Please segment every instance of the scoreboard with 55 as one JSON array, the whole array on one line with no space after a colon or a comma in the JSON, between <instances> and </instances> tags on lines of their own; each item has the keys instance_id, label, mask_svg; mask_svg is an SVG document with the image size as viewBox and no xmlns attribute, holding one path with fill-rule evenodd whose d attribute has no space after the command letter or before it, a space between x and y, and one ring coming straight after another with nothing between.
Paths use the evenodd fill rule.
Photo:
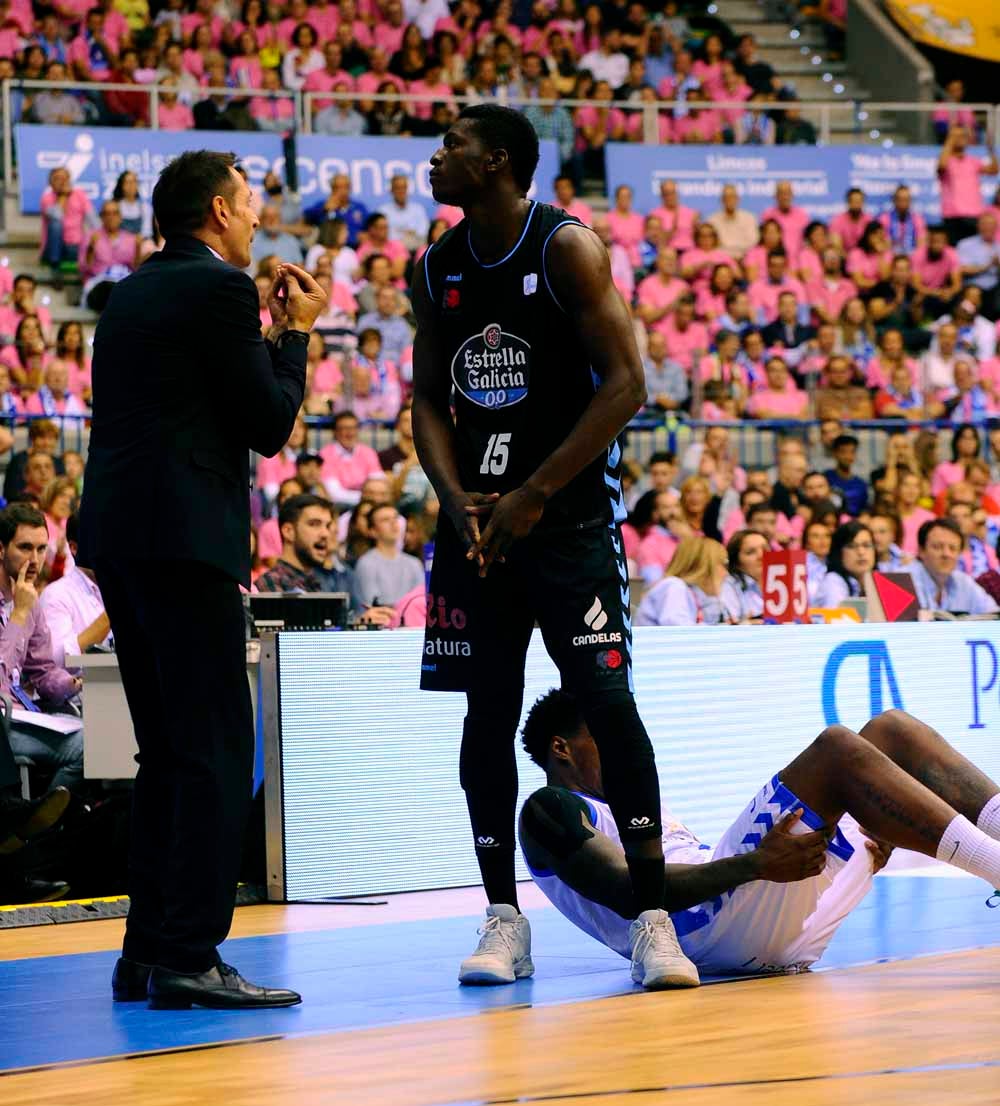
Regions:
<instances>
[{"instance_id":1,"label":"scoreboard with 55","mask_svg":"<svg viewBox=\"0 0 1000 1106\"><path fill-rule=\"evenodd\" d=\"M766 621L779 623L802 622L806 620L809 603L807 580L806 552L802 550L784 550L780 551L766 551L763 556L763 616Z\"/></svg>"}]
</instances>

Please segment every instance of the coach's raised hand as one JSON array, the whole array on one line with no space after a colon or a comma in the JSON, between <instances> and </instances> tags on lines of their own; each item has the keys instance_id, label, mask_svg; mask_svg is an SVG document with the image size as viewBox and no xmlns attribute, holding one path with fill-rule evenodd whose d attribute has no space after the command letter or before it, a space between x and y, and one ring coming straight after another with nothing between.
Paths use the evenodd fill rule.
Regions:
<instances>
[{"instance_id":1,"label":"coach's raised hand","mask_svg":"<svg viewBox=\"0 0 1000 1106\"><path fill-rule=\"evenodd\" d=\"M278 295L282 300L288 329L310 331L318 318L327 306L328 298L325 292L312 275L302 268L290 263L284 263L279 267L274 286L279 289Z\"/></svg>"},{"instance_id":2,"label":"coach's raised hand","mask_svg":"<svg viewBox=\"0 0 1000 1106\"><path fill-rule=\"evenodd\" d=\"M779 883L794 882L821 874L825 866L828 835L824 829L805 833L793 833L792 829L802 818L803 810L799 808L788 813L765 835L760 845L750 856L755 861L756 879Z\"/></svg>"}]
</instances>

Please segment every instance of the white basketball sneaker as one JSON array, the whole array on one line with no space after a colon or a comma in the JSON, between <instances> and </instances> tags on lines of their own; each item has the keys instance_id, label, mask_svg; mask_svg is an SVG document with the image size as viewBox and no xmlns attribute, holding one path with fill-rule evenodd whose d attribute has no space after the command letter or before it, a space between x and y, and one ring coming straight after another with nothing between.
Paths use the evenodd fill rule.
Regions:
<instances>
[{"instance_id":1,"label":"white basketball sneaker","mask_svg":"<svg viewBox=\"0 0 1000 1106\"><path fill-rule=\"evenodd\" d=\"M681 949L673 923L668 912L662 909L644 911L631 923L629 931L633 981L641 984L648 989L658 989L700 986L700 979L697 968Z\"/></svg>"},{"instance_id":2,"label":"white basketball sneaker","mask_svg":"<svg viewBox=\"0 0 1000 1106\"><path fill-rule=\"evenodd\" d=\"M482 936L476 951L460 964L459 983L485 985L504 984L533 975L534 967L531 957L531 938L529 920L512 906L504 904L492 904L487 907L485 924L477 931Z\"/></svg>"}]
</instances>

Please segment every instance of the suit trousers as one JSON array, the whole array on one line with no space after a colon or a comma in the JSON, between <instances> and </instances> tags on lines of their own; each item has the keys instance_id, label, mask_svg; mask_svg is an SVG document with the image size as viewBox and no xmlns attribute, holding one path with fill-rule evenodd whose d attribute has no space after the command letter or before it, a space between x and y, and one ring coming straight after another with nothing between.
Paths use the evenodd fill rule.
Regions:
<instances>
[{"instance_id":1,"label":"suit trousers","mask_svg":"<svg viewBox=\"0 0 1000 1106\"><path fill-rule=\"evenodd\" d=\"M217 962L217 946L226 938L232 922L242 846L251 800L254 747L253 715L245 662L245 618L238 583L215 568L191 560L99 559L95 571L114 634L121 675L138 746L128 870L130 905L122 954L137 961L189 973L205 971Z\"/></svg>"}]
</instances>

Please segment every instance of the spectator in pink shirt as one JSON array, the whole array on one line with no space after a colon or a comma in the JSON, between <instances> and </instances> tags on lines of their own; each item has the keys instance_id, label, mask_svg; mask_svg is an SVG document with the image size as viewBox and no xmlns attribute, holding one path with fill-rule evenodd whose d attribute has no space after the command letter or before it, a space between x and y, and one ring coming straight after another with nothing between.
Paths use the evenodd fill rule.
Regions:
<instances>
[{"instance_id":1,"label":"spectator in pink shirt","mask_svg":"<svg viewBox=\"0 0 1000 1106\"><path fill-rule=\"evenodd\" d=\"M208 68L214 58L219 57L217 50L212 41L212 32L210 26L205 23L199 23L194 29L189 45L183 50L183 66L187 72L204 84Z\"/></svg>"},{"instance_id":2,"label":"spectator in pink shirt","mask_svg":"<svg viewBox=\"0 0 1000 1106\"><path fill-rule=\"evenodd\" d=\"M345 85L347 90L354 89L354 78L342 68L342 53L340 45L333 41L327 41L323 47L324 66L309 73L301 89L305 92L333 91L338 85ZM313 112L317 112L329 106L333 101L323 98L317 98L312 101Z\"/></svg>"},{"instance_id":3,"label":"spectator in pink shirt","mask_svg":"<svg viewBox=\"0 0 1000 1106\"><path fill-rule=\"evenodd\" d=\"M8 340L12 340L17 331L20 321L26 316L37 316L44 338L49 339L52 333L52 320L49 308L36 302L37 283L31 274L21 273L15 277L9 300L0 310L0 334L6 335Z\"/></svg>"},{"instance_id":4,"label":"spectator in pink shirt","mask_svg":"<svg viewBox=\"0 0 1000 1106\"><path fill-rule=\"evenodd\" d=\"M648 586L661 579L675 552L678 541L667 529L667 519L672 515L676 516L676 495L663 491L650 490L641 496L629 516L628 525L635 535L634 569Z\"/></svg>"},{"instance_id":5,"label":"spectator in pink shirt","mask_svg":"<svg viewBox=\"0 0 1000 1106\"><path fill-rule=\"evenodd\" d=\"M802 247L797 258L797 274L800 280L806 285L820 277L823 270L822 257L826 249L831 247L830 235L826 226L823 222L817 220L810 223L806 229Z\"/></svg>"},{"instance_id":6,"label":"spectator in pink shirt","mask_svg":"<svg viewBox=\"0 0 1000 1106\"><path fill-rule=\"evenodd\" d=\"M191 44L199 27L205 24L209 29L212 46L217 48L221 41L225 24L221 16L215 14L215 0L195 0L194 11L181 17L181 26L183 41Z\"/></svg>"},{"instance_id":7,"label":"spectator in pink shirt","mask_svg":"<svg viewBox=\"0 0 1000 1106\"><path fill-rule=\"evenodd\" d=\"M751 305L757 313L759 325L765 325L774 322L778 315L778 301L782 294L789 293L795 296L799 304L805 304L806 300L805 290L798 280L788 275L788 259L783 249L779 248L768 253L766 277L762 280L751 282L748 289Z\"/></svg>"},{"instance_id":8,"label":"spectator in pink shirt","mask_svg":"<svg viewBox=\"0 0 1000 1106\"><path fill-rule=\"evenodd\" d=\"M613 96L611 85L604 79L595 84L592 95L593 103L576 109L574 118L577 134L575 158L584 172L604 177L604 149L607 141L620 141L624 138L626 120L623 112L613 105Z\"/></svg>"},{"instance_id":9,"label":"spectator in pink shirt","mask_svg":"<svg viewBox=\"0 0 1000 1106\"><path fill-rule=\"evenodd\" d=\"M60 167L52 170L49 175L49 187L42 196L40 205L42 218L41 259L57 270L64 261L75 260L88 227L97 222L90 200L83 191L73 187L68 169Z\"/></svg>"},{"instance_id":10,"label":"spectator in pink shirt","mask_svg":"<svg viewBox=\"0 0 1000 1106\"><path fill-rule=\"evenodd\" d=\"M635 294L635 271L629 259L626 249L612 241L606 214L595 218L593 229L607 249L608 253L613 283L628 305L631 304Z\"/></svg>"},{"instance_id":11,"label":"spectator in pink shirt","mask_svg":"<svg viewBox=\"0 0 1000 1106\"><path fill-rule=\"evenodd\" d=\"M789 373L787 365L783 358L774 356L768 359L765 369L767 383L765 387L752 394L746 406L747 414L753 418L768 419L789 419L800 420L808 417L809 400L806 393L797 388Z\"/></svg>"},{"instance_id":12,"label":"spectator in pink shirt","mask_svg":"<svg viewBox=\"0 0 1000 1106\"><path fill-rule=\"evenodd\" d=\"M625 249L633 268L638 268L640 264L639 246L644 237L644 220L642 215L632 209L633 195L632 189L627 185L620 185L615 192L615 207L606 215L613 243Z\"/></svg>"},{"instance_id":13,"label":"spectator in pink shirt","mask_svg":"<svg viewBox=\"0 0 1000 1106\"><path fill-rule=\"evenodd\" d=\"M554 182L555 204L587 226L593 226L593 211L590 206L577 198L574 184L571 177L564 175L559 175ZM462 214L459 210L459 219Z\"/></svg>"},{"instance_id":14,"label":"spectator in pink shirt","mask_svg":"<svg viewBox=\"0 0 1000 1106\"><path fill-rule=\"evenodd\" d=\"M315 29L308 23L303 22L296 27L293 33L291 48L286 52L282 60L281 74L284 87L294 90L302 90L309 75L323 68L325 63L324 56L317 47L319 43Z\"/></svg>"},{"instance_id":15,"label":"spectator in pink shirt","mask_svg":"<svg viewBox=\"0 0 1000 1106\"><path fill-rule=\"evenodd\" d=\"M847 272L858 288L862 299L869 297L874 287L888 279L893 257L884 228L878 221L873 220L868 223L861 236L856 247L849 252L847 258Z\"/></svg>"},{"instance_id":16,"label":"spectator in pink shirt","mask_svg":"<svg viewBox=\"0 0 1000 1106\"><path fill-rule=\"evenodd\" d=\"M871 220L869 215L864 211L865 195L861 189L855 187L848 190L846 194L847 210L831 219L829 230L833 244L839 247L845 255L857 246L865 229Z\"/></svg>"},{"instance_id":17,"label":"spectator in pink shirt","mask_svg":"<svg viewBox=\"0 0 1000 1106\"><path fill-rule=\"evenodd\" d=\"M259 559L269 568L274 566L281 556L283 545L276 511L273 516L263 520L257 531L257 550ZM282 481L278 489L276 499L276 507L279 511L285 501L295 496L304 494L304 488L297 478L291 477Z\"/></svg>"},{"instance_id":18,"label":"spectator in pink shirt","mask_svg":"<svg viewBox=\"0 0 1000 1106\"><path fill-rule=\"evenodd\" d=\"M736 275L731 267L723 264L715 267L708 287L700 290L696 295L696 314L698 318L710 324L714 324L726 314L728 297L736 285Z\"/></svg>"},{"instance_id":19,"label":"spectator in pink shirt","mask_svg":"<svg viewBox=\"0 0 1000 1106\"><path fill-rule=\"evenodd\" d=\"M261 63L257 38L253 31L245 30L240 33L237 42L238 54L230 61L230 74L242 88L261 88L263 68Z\"/></svg>"},{"instance_id":20,"label":"spectator in pink shirt","mask_svg":"<svg viewBox=\"0 0 1000 1106\"><path fill-rule=\"evenodd\" d=\"M711 224L702 223L695 229L695 247L684 252L682 260L681 273L682 278L690 282L695 291L708 286L715 266L721 264L729 265L738 275L741 271L738 262L728 253L719 247L719 239L717 231Z\"/></svg>"},{"instance_id":21,"label":"spectator in pink shirt","mask_svg":"<svg viewBox=\"0 0 1000 1106\"><path fill-rule=\"evenodd\" d=\"M67 57L77 78L84 81L109 81L117 62L117 50L105 31L105 15L99 8L91 8L87 13L85 23L79 34L71 43L67 52Z\"/></svg>"},{"instance_id":22,"label":"spectator in pink shirt","mask_svg":"<svg viewBox=\"0 0 1000 1106\"><path fill-rule=\"evenodd\" d=\"M352 407L358 418L368 421L390 422L395 420L400 410L402 397L398 369L395 363L382 358L382 340L380 332L373 328L366 328L360 332L358 349L351 361L351 370L353 390Z\"/></svg>"},{"instance_id":23,"label":"spectator in pink shirt","mask_svg":"<svg viewBox=\"0 0 1000 1106\"><path fill-rule=\"evenodd\" d=\"M692 144L712 144L720 141L722 132L722 118L719 111L712 108L700 87L688 87L685 92L685 107L675 110L673 125L673 134L674 142Z\"/></svg>"},{"instance_id":24,"label":"spectator in pink shirt","mask_svg":"<svg viewBox=\"0 0 1000 1106\"><path fill-rule=\"evenodd\" d=\"M941 193L941 212L952 246L963 238L975 235L977 231L976 221L984 208L979 180L982 175L996 175L1000 170L995 155L991 154L987 162L967 153L970 137L969 131L964 126L956 125L950 128L939 156L937 170Z\"/></svg>"},{"instance_id":25,"label":"spectator in pink shirt","mask_svg":"<svg viewBox=\"0 0 1000 1106\"><path fill-rule=\"evenodd\" d=\"M914 287L924 298L925 315L932 318L943 315L962 289L961 263L955 249L948 245L947 230L942 226L931 226L928 231L927 244L914 251L911 257Z\"/></svg>"},{"instance_id":26,"label":"spectator in pink shirt","mask_svg":"<svg viewBox=\"0 0 1000 1106\"><path fill-rule=\"evenodd\" d=\"M761 220L774 220L781 226L783 237L783 244L790 257L796 257L803 244L805 231L812 219L804 208L793 206L794 194L792 184L786 180L777 182L775 189L775 205L765 210L761 216Z\"/></svg>"},{"instance_id":27,"label":"spectator in pink shirt","mask_svg":"<svg viewBox=\"0 0 1000 1106\"><path fill-rule=\"evenodd\" d=\"M386 53L387 57L391 57L401 48L406 26L404 22L404 11L401 0L387 0L383 9L386 19L377 23L374 30L374 44Z\"/></svg>"},{"instance_id":28,"label":"spectator in pink shirt","mask_svg":"<svg viewBox=\"0 0 1000 1106\"><path fill-rule=\"evenodd\" d=\"M323 461L323 482L333 502L342 506L353 506L360 502L362 488L367 478L384 478L377 454L371 447L359 442L359 420L352 411L344 411L335 416L333 427L334 441L323 448L320 453Z\"/></svg>"},{"instance_id":29,"label":"spectator in pink shirt","mask_svg":"<svg viewBox=\"0 0 1000 1106\"><path fill-rule=\"evenodd\" d=\"M387 82L393 84L399 93L405 92L405 82L396 75L388 72L389 56L384 50L377 48L371 52L370 69L356 78L355 89L361 97L379 92L380 88ZM376 101L363 99L359 100L359 110L366 114L374 109Z\"/></svg>"},{"instance_id":30,"label":"spectator in pink shirt","mask_svg":"<svg viewBox=\"0 0 1000 1106\"><path fill-rule=\"evenodd\" d=\"M919 505L923 494L923 483L920 476L913 472L900 473L896 495L896 509L902 524L902 533L900 545L903 552L915 556L918 551L918 534L921 526L935 517L934 513Z\"/></svg>"},{"instance_id":31,"label":"spectator in pink shirt","mask_svg":"<svg viewBox=\"0 0 1000 1106\"><path fill-rule=\"evenodd\" d=\"M69 377L68 367L60 360L54 360L49 362L44 371L44 383L40 389L29 396L25 404L26 414L53 418L62 415L84 415L88 412L81 400L68 391Z\"/></svg>"},{"instance_id":32,"label":"spectator in pink shirt","mask_svg":"<svg viewBox=\"0 0 1000 1106\"><path fill-rule=\"evenodd\" d=\"M715 339L715 351L702 356L699 363L699 372L705 387L714 382L724 385L726 394L736 402L738 412L742 409L751 390L751 384L740 358L741 341L738 335L731 331L720 330Z\"/></svg>"},{"instance_id":33,"label":"spectator in pink shirt","mask_svg":"<svg viewBox=\"0 0 1000 1106\"><path fill-rule=\"evenodd\" d=\"M90 234L81 246L78 263L81 277L85 282L119 264L133 270L138 266L139 246L139 236L121 229L121 214L117 201L109 200L102 205L100 216L102 226Z\"/></svg>"},{"instance_id":34,"label":"spectator in pink shirt","mask_svg":"<svg viewBox=\"0 0 1000 1106\"><path fill-rule=\"evenodd\" d=\"M878 341L878 354L868 363L866 377L866 386L871 389L887 388L891 380L894 367L898 365L905 365L910 375L911 382L915 387L919 382L920 367L918 362L907 356L901 331L891 328L883 332Z\"/></svg>"},{"instance_id":35,"label":"spectator in pink shirt","mask_svg":"<svg viewBox=\"0 0 1000 1106\"><path fill-rule=\"evenodd\" d=\"M308 414L329 415L345 406L343 399L343 372L338 358L327 356L324 337L319 331L313 330L309 339L306 373L306 394L305 409Z\"/></svg>"},{"instance_id":36,"label":"spectator in pink shirt","mask_svg":"<svg viewBox=\"0 0 1000 1106\"><path fill-rule=\"evenodd\" d=\"M684 251L694 246L694 229L699 220L699 212L692 208L681 205L676 182L670 179L662 181L660 187L661 205L649 213L659 219L667 237L667 241L676 251Z\"/></svg>"},{"instance_id":37,"label":"spectator in pink shirt","mask_svg":"<svg viewBox=\"0 0 1000 1106\"><path fill-rule=\"evenodd\" d=\"M409 257L409 253L402 242L388 237L388 222L385 215L377 212L369 215L364 224L365 240L357 251L359 261L363 263L369 255L379 254L389 259L392 279L397 282L402 280Z\"/></svg>"},{"instance_id":38,"label":"spectator in pink shirt","mask_svg":"<svg viewBox=\"0 0 1000 1106\"><path fill-rule=\"evenodd\" d=\"M407 107L412 118L426 121L431 119L433 103L436 101L448 104L451 109L455 110L452 88L442 78L442 67L439 59L429 56L423 74L420 78L410 82L408 90L411 94L433 97L435 100L411 101Z\"/></svg>"},{"instance_id":39,"label":"spectator in pink shirt","mask_svg":"<svg viewBox=\"0 0 1000 1106\"><path fill-rule=\"evenodd\" d=\"M858 290L853 281L843 275L842 264L842 257L836 249L829 247L822 254L822 272L819 278L808 283L805 290L806 300L811 306L815 317L822 323L838 323L846 303L858 296Z\"/></svg>"},{"instance_id":40,"label":"spectator in pink shirt","mask_svg":"<svg viewBox=\"0 0 1000 1106\"><path fill-rule=\"evenodd\" d=\"M807 343L805 353L796 366L796 371L800 379L812 377L817 379L824 370L829 359L836 354L838 333L836 325L832 322L821 322L817 328L815 337Z\"/></svg>"},{"instance_id":41,"label":"spectator in pink shirt","mask_svg":"<svg viewBox=\"0 0 1000 1106\"><path fill-rule=\"evenodd\" d=\"M747 281L752 282L763 278L767 270L767 258L771 251L784 247L782 229L779 223L773 219L767 219L761 223L759 243L745 253L742 260L745 277ZM794 270L794 263L790 266Z\"/></svg>"},{"instance_id":42,"label":"spectator in pink shirt","mask_svg":"<svg viewBox=\"0 0 1000 1106\"><path fill-rule=\"evenodd\" d=\"M24 413L24 403L20 396L13 389L9 367L0 359L0 417L8 420L18 417Z\"/></svg>"},{"instance_id":43,"label":"spectator in pink shirt","mask_svg":"<svg viewBox=\"0 0 1000 1106\"><path fill-rule=\"evenodd\" d=\"M966 465L980 457L982 450L982 444L979 433L973 425L965 424L956 427L953 433L951 446L952 450L952 461L939 463L933 470L931 481L931 494L935 499L947 490L948 486L965 480Z\"/></svg>"},{"instance_id":44,"label":"spectator in pink shirt","mask_svg":"<svg viewBox=\"0 0 1000 1106\"><path fill-rule=\"evenodd\" d=\"M753 90L736 69L731 61L725 60L722 64L722 84L712 96L712 100L727 103L743 104L753 96ZM732 131L746 111L742 106L719 109L724 128Z\"/></svg>"},{"instance_id":45,"label":"spectator in pink shirt","mask_svg":"<svg viewBox=\"0 0 1000 1106\"><path fill-rule=\"evenodd\" d=\"M258 458L256 469L256 484L265 497L268 503L273 503L277 495L281 482L295 475L296 459L299 454L307 450L307 430L305 421L300 417L295 420L288 442L274 458Z\"/></svg>"},{"instance_id":46,"label":"spectator in pink shirt","mask_svg":"<svg viewBox=\"0 0 1000 1106\"><path fill-rule=\"evenodd\" d=\"M22 318L18 326L14 343L5 347L0 352L0 360L8 366L13 383L24 398L38 390L42 383L44 370L48 363L49 359L38 316L27 315Z\"/></svg>"},{"instance_id":47,"label":"spectator in pink shirt","mask_svg":"<svg viewBox=\"0 0 1000 1106\"><path fill-rule=\"evenodd\" d=\"M713 99L720 99L719 93L723 90L724 53L722 40L719 35L712 33L704 41L702 47L703 56L694 62L692 66L692 74L702 86L706 94Z\"/></svg>"},{"instance_id":48,"label":"spectator in pink shirt","mask_svg":"<svg viewBox=\"0 0 1000 1106\"><path fill-rule=\"evenodd\" d=\"M693 295L689 293L677 301L673 312L660 328L666 340L668 357L682 366L688 373L692 371L695 355L704 355L711 345L706 327L701 323L696 321L694 315L695 304Z\"/></svg>"},{"instance_id":49,"label":"spectator in pink shirt","mask_svg":"<svg viewBox=\"0 0 1000 1106\"><path fill-rule=\"evenodd\" d=\"M259 129L269 131L285 131L291 126L294 116L294 102L290 97L254 96L250 103L250 113ZM264 69L262 75L262 91L275 92L281 90L281 81L279 73L274 69Z\"/></svg>"},{"instance_id":50,"label":"spectator in pink shirt","mask_svg":"<svg viewBox=\"0 0 1000 1106\"><path fill-rule=\"evenodd\" d=\"M659 251L655 264L655 271L641 281L636 290L637 313L647 328L664 332L666 321L680 299L690 294L689 286L677 276L678 260L677 251L670 246Z\"/></svg>"},{"instance_id":51,"label":"spectator in pink shirt","mask_svg":"<svg viewBox=\"0 0 1000 1106\"><path fill-rule=\"evenodd\" d=\"M350 28L353 38L359 47L366 51L371 51L374 41L370 24L359 16L358 6L354 0L340 0L338 6L339 18L338 31L343 27Z\"/></svg>"},{"instance_id":52,"label":"spectator in pink shirt","mask_svg":"<svg viewBox=\"0 0 1000 1106\"><path fill-rule=\"evenodd\" d=\"M968 107L961 105L965 95L965 86L961 79L956 78L951 80L944 86L945 90L946 102L939 104L932 115L935 134L939 142L944 142L951 128L957 125L966 128L970 135L975 135L977 128L975 113Z\"/></svg>"},{"instance_id":53,"label":"spectator in pink shirt","mask_svg":"<svg viewBox=\"0 0 1000 1106\"><path fill-rule=\"evenodd\" d=\"M194 129L195 122L192 110L187 104L181 102L175 89L178 83L176 76L170 75L162 79L161 86L164 90L160 94L157 108L159 129L166 131L178 131Z\"/></svg>"},{"instance_id":54,"label":"spectator in pink shirt","mask_svg":"<svg viewBox=\"0 0 1000 1106\"><path fill-rule=\"evenodd\" d=\"M91 362L87 355L81 323L70 319L60 325L56 341L55 355L66 364L69 375L69 391L80 398L89 405L91 398Z\"/></svg>"},{"instance_id":55,"label":"spectator in pink shirt","mask_svg":"<svg viewBox=\"0 0 1000 1106\"><path fill-rule=\"evenodd\" d=\"M335 37L341 18L341 14L335 6L326 0L315 0L312 4L307 6L305 18L313 27L316 32L320 42L325 42Z\"/></svg>"}]
</instances>

